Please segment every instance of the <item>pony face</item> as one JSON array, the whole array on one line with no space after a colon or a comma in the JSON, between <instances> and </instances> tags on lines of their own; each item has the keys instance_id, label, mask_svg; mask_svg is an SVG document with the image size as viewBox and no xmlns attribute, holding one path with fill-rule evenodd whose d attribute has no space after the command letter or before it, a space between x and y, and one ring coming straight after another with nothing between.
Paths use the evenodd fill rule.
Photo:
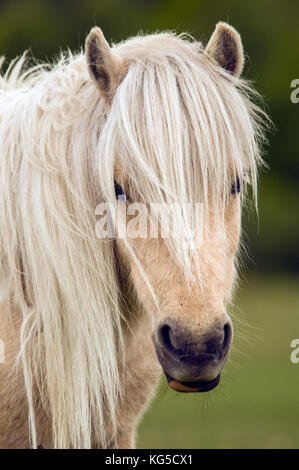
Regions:
<instances>
[{"instance_id":1,"label":"pony face","mask_svg":"<svg viewBox=\"0 0 299 470\"><path fill-rule=\"evenodd\" d=\"M228 25L219 22L205 50L199 43L191 43L170 35L156 35L145 38L135 38L111 51L100 30L94 29L87 40L87 53L91 75L103 97L110 106L107 121L103 129L100 148L101 158L101 173L106 179L105 198L111 200L113 190L117 189L117 196L128 196L124 206L122 224L128 226L132 221L132 203L144 208L144 214L151 214L145 224L146 231L129 240L122 236L116 240L121 270L125 271L138 303L151 319L152 329L151 333L156 353L170 386L177 391L190 392L203 392L213 389L219 382L221 372L227 360L233 334L232 324L227 311L234 283L236 258L239 243L242 193L241 189L248 173L255 191L257 165L259 161L257 138L259 132L254 108L248 99L249 88L239 77L243 64L243 50L239 34ZM184 203L200 204L202 216L195 229L199 243L189 244L174 236L164 237L162 233L169 205ZM162 229L154 238L147 226L158 217L150 211L152 203L162 206ZM179 211L174 210L177 233L186 235L192 227Z\"/></svg>"},{"instance_id":2,"label":"pony face","mask_svg":"<svg viewBox=\"0 0 299 470\"><path fill-rule=\"evenodd\" d=\"M138 238L133 241L133 247L144 270L144 277L122 241L118 238L117 243L123 266L129 266L130 279L139 301L151 318L152 328L152 337L157 355L170 386L177 391L186 392L204 392L212 389L218 384L221 372L227 359L232 340L232 324L227 312L227 305L230 299L235 276L235 257L239 242L240 226L240 195L232 194L225 211L224 223L215 210L210 214L209 225L205 228L201 246L196 250L200 267L200 278L190 283L186 279L182 270L171 255L163 239ZM148 286L148 281L155 294L155 300Z\"/></svg>"}]
</instances>

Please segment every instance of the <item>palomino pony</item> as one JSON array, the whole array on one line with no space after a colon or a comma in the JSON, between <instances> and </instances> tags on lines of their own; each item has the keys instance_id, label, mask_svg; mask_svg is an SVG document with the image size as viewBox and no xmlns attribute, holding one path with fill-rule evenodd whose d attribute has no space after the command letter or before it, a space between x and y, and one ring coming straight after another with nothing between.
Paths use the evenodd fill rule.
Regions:
<instances>
[{"instance_id":1,"label":"palomino pony","mask_svg":"<svg viewBox=\"0 0 299 470\"><path fill-rule=\"evenodd\" d=\"M219 23L206 48L188 37L167 33L136 37L110 48L99 28L92 29L86 41L86 54L64 56L53 66L26 67L25 56L11 64L1 79L0 102L0 220L1 308L0 337L5 347L5 361L0 364L0 448L44 447L49 448L124 448L134 446L135 428L152 396L162 369L171 388L184 392L206 392L217 386L232 342L232 324L227 312L235 277L240 228L240 209L247 183L251 183L255 195L261 143L263 114L251 101L252 91L247 82L239 78L243 65L243 51L239 34L226 23ZM202 227L195 227L201 234L200 243L187 243L178 237L150 236L97 236L101 214L118 231L112 211L101 211L99 204L108 202L113 209L119 203L124 210L131 203L148 208L152 202L161 208L162 226L169 205L200 203ZM174 219L179 231L191 234L193 225L183 212L175 208ZM122 224L132 221L132 212L126 211Z\"/></svg>"}]
</instances>

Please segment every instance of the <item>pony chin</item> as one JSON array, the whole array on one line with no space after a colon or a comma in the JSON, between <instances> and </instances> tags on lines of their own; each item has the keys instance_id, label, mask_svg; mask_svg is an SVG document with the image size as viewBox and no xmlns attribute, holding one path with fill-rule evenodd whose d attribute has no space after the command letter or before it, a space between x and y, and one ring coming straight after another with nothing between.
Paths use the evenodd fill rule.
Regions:
<instances>
[{"instance_id":1,"label":"pony chin","mask_svg":"<svg viewBox=\"0 0 299 470\"><path fill-rule=\"evenodd\" d=\"M187 382L181 382L174 379L169 376L165 373L166 378L168 382L169 387L178 392L187 393L201 393L210 391L217 387L220 381L220 374L214 379L209 381Z\"/></svg>"}]
</instances>

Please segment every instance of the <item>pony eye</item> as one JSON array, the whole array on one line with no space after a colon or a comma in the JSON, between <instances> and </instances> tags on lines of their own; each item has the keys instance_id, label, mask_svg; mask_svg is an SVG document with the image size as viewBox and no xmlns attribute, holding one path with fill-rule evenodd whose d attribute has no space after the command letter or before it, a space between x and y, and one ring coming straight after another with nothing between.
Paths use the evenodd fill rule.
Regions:
<instances>
[{"instance_id":1,"label":"pony eye","mask_svg":"<svg viewBox=\"0 0 299 470\"><path fill-rule=\"evenodd\" d=\"M115 195L117 199L120 198L124 198L128 199L126 195L123 190L123 188L119 185L115 179L114 180L114 185Z\"/></svg>"},{"instance_id":2,"label":"pony eye","mask_svg":"<svg viewBox=\"0 0 299 470\"><path fill-rule=\"evenodd\" d=\"M231 187L231 194L235 194L240 193L241 188L240 181L239 177L237 176L235 181L234 182Z\"/></svg>"}]
</instances>

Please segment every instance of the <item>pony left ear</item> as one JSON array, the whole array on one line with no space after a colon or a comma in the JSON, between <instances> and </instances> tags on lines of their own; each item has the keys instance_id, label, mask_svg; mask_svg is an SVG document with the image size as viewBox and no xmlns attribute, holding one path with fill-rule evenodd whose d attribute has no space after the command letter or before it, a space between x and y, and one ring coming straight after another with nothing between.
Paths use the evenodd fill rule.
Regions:
<instances>
[{"instance_id":1,"label":"pony left ear","mask_svg":"<svg viewBox=\"0 0 299 470\"><path fill-rule=\"evenodd\" d=\"M100 28L94 27L90 32L86 40L85 48L86 50L86 55L89 71L92 78L102 93L107 96L111 96L115 90L118 84L121 71L121 65L119 60L113 53L104 36Z\"/></svg>"},{"instance_id":2,"label":"pony left ear","mask_svg":"<svg viewBox=\"0 0 299 470\"><path fill-rule=\"evenodd\" d=\"M231 26L223 22L219 22L216 26L215 30L212 35L205 50L207 54L214 58L219 65L234 75L239 76L242 71L244 63L244 57L243 48L240 36L236 30Z\"/></svg>"}]
</instances>

